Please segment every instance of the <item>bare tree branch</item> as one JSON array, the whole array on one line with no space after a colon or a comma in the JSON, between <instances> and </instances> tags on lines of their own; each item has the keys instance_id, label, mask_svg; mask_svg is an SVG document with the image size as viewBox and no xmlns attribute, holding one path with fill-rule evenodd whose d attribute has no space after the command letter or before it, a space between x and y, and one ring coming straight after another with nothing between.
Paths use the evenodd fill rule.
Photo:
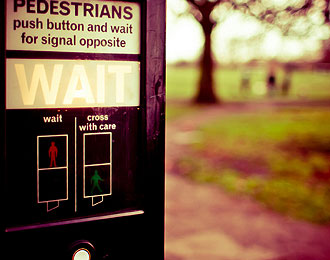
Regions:
<instances>
[{"instance_id":1,"label":"bare tree branch","mask_svg":"<svg viewBox=\"0 0 330 260\"><path fill-rule=\"evenodd\" d=\"M313 0L305 0L305 3L301 6L297 8L290 6L285 9L285 11L290 13L290 14L294 15L298 14L299 15L306 15L306 14L313 6Z\"/></svg>"},{"instance_id":2,"label":"bare tree branch","mask_svg":"<svg viewBox=\"0 0 330 260\"><path fill-rule=\"evenodd\" d=\"M212 29L216 25L216 21L212 20L211 18L211 14L212 12L216 7L218 5L222 2L224 2L224 0L209 1L207 0L200 1L196 0L187 0L187 1L193 9L190 12L201 25L204 31L207 31L207 33L211 33Z\"/></svg>"},{"instance_id":3,"label":"bare tree branch","mask_svg":"<svg viewBox=\"0 0 330 260\"><path fill-rule=\"evenodd\" d=\"M305 0L305 2L300 6L287 6L286 8L282 9L276 9L275 7L271 8L264 6L264 4L259 0L249 0L245 2L238 2L235 0L226 0L226 2L230 3L232 6L234 10L239 10L249 14L261 20L262 21L269 21L268 17L275 17L279 14L283 12L285 12L294 15L306 15L309 10L314 6L313 0ZM263 10L262 12L256 13L252 11L251 7L256 5L260 6L259 10ZM270 22L273 22L274 19L270 19ZM328 2L330 1L330 0L324 0Z\"/></svg>"},{"instance_id":4,"label":"bare tree branch","mask_svg":"<svg viewBox=\"0 0 330 260\"><path fill-rule=\"evenodd\" d=\"M199 6L196 2L195 0L188 0L186 1L194 7L198 9L199 7Z\"/></svg>"},{"instance_id":5,"label":"bare tree branch","mask_svg":"<svg viewBox=\"0 0 330 260\"><path fill-rule=\"evenodd\" d=\"M188 3L192 6L200 11L203 10L208 10L210 14L214 8L222 2L224 2L224 0L209 1L207 0L202 1L194 0L187 0Z\"/></svg>"}]
</instances>

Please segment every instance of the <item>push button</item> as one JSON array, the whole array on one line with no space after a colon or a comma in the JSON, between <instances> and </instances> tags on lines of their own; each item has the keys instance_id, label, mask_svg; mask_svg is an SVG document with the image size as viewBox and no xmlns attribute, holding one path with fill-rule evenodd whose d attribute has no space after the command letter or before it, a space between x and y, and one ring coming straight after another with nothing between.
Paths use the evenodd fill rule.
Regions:
<instances>
[{"instance_id":1,"label":"push button","mask_svg":"<svg viewBox=\"0 0 330 260\"><path fill-rule=\"evenodd\" d=\"M87 249L83 248L79 248L81 249L76 250L73 255L72 260L91 260L91 256L90 252Z\"/></svg>"},{"instance_id":2,"label":"push button","mask_svg":"<svg viewBox=\"0 0 330 260\"><path fill-rule=\"evenodd\" d=\"M96 258L96 254L94 246L88 241L84 240L78 240L70 246L70 258L67 259L76 260L95 260Z\"/></svg>"}]
</instances>

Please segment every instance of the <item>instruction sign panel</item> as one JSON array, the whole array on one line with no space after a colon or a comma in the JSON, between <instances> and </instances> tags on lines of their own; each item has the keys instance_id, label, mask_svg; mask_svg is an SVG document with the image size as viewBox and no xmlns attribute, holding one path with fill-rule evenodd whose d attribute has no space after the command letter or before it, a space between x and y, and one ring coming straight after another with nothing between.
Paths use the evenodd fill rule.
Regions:
<instances>
[{"instance_id":1,"label":"instruction sign panel","mask_svg":"<svg viewBox=\"0 0 330 260\"><path fill-rule=\"evenodd\" d=\"M70 52L107 53L136 54L140 54L140 6L136 3L132 3L113 1L81 1L83 0L67 1L39 0L38 1L18 0L7 0L7 39L6 37L7 50L26 50Z\"/></svg>"},{"instance_id":2,"label":"instruction sign panel","mask_svg":"<svg viewBox=\"0 0 330 260\"><path fill-rule=\"evenodd\" d=\"M141 7L139 3L122 1L84 0L63 1L45 0L6 0L6 48L5 52L6 72L6 182L6 210L8 217L6 224L7 232L27 229L52 223L58 225L62 222L71 220L82 221L91 217L115 214L119 212L136 212L142 214L140 206L142 194L139 182L141 150L141 109L140 105L141 89L140 65L141 61L140 39L141 35Z\"/></svg>"}]
</instances>

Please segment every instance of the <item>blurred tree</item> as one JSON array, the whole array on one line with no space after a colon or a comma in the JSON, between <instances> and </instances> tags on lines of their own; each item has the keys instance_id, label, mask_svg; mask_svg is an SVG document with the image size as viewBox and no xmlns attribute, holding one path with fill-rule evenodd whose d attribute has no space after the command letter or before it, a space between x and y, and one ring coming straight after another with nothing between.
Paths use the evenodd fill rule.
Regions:
<instances>
[{"instance_id":1,"label":"blurred tree","mask_svg":"<svg viewBox=\"0 0 330 260\"><path fill-rule=\"evenodd\" d=\"M323 17L321 22L330 24L330 0L312 1L314 0L290 0L286 1L264 0L186 0L190 7L189 11L199 23L201 25L205 40L204 48L200 63L201 74L200 79L198 92L194 102L199 103L215 103L219 101L216 96L214 88L213 72L214 68L214 64L212 52L212 48L211 35L213 30L217 24L217 17L213 14L217 7L223 4L230 8L254 17L261 21L281 29L284 35L295 34L305 34L311 31L308 27L302 30L296 26L296 22L302 17L310 17L315 20L315 14Z\"/></svg>"},{"instance_id":2,"label":"blurred tree","mask_svg":"<svg viewBox=\"0 0 330 260\"><path fill-rule=\"evenodd\" d=\"M211 40L211 35L212 31L216 24L216 22L211 18L211 14L215 7L222 2L221 0L215 1L205 1L191 0L187 0L192 6L191 12L195 18L200 24L202 28L205 39L204 48L200 64L201 68L201 74L199 86L199 90L195 102L198 103L216 103L217 101L216 95L214 89L214 82L213 78L214 62L212 57Z\"/></svg>"}]
</instances>

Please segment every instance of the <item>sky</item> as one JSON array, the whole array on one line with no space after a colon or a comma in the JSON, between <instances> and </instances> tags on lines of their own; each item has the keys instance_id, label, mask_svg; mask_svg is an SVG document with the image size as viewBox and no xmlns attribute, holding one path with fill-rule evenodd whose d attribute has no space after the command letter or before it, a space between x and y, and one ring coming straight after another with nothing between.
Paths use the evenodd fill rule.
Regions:
<instances>
[{"instance_id":1,"label":"sky","mask_svg":"<svg viewBox=\"0 0 330 260\"><path fill-rule=\"evenodd\" d=\"M267 27L256 19L251 17L247 17L238 12L229 11L223 12L220 8L217 11L221 20L212 32L213 52L217 61L224 63L239 62L246 62L253 59L277 59L285 61L301 59L313 60L319 57L320 50L322 46L322 40L329 38L330 32L328 26L315 26L313 36L301 38L287 37L283 37L280 29ZM188 5L185 0L167 0L167 62L172 63L184 61L193 61L200 57L204 41L202 31L200 26L193 16L188 14L180 15L186 11ZM315 14L311 19L316 23L322 23L321 18ZM277 4L281 4L285 0L272 0ZM301 20L300 25L302 29L307 26Z\"/></svg>"}]
</instances>

